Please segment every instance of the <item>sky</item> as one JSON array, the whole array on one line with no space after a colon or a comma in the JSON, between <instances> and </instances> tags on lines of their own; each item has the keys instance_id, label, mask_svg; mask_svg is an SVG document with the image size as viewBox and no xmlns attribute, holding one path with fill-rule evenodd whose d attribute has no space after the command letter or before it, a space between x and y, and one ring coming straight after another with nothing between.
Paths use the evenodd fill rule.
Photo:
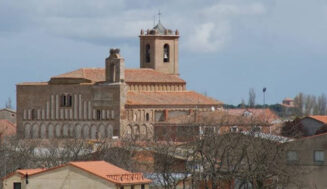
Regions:
<instances>
[{"instance_id":1,"label":"sky","mask_svg":"<svg viewBox=\"0 0 327 189\"><path fill-rule=\"evenodd\" d=\"M6 101L11 98L15 107L16 87L17 83L28 81L48 81L52 76L71 71L83 67L104 67L104 59L109 56L109 48L120 48L121 55L125 58L126 68L139 68L139 34L141 29L153 28L153 23L158 21L158 10L161 14L161 22L165 27L173 30L178 29L181 35L179 45L179 62L180 76L187 81L187 88L207 95L228 104L238 104L243 100L247 102L249 89L253 87L257 95L256 102L262 105L263 97L262 88L266 86L266 104L280 103L284 97L293 97L300 92L317 95L327 92L327 87L324 83L327 66L327 0L182 0L92 0L31 0L27 1L15 0L0 0L0 107L4 106Z\"/></svg>"}]
</instances>

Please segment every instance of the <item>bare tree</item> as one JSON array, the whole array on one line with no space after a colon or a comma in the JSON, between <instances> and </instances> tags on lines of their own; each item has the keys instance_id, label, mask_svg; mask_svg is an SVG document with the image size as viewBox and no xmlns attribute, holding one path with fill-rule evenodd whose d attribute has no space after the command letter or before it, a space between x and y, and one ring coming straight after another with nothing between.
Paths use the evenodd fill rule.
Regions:
<instances>
[{"instance_id":1,"label":"bare tree","mask_svg":"<svg viewBox=\"0 0 327 189\"><path fill-rule=\"evenodd\" d=\"M256 93L255 92L253 88L250 88L249 91L249 95L248 104L250 108L251 106L251 108L255 106Z\"/></svg>"},{"instance_id":2,"label":"bare tree","mask_svg":"<svg viewBox=\"0 0 327 189\"><path fill-rule=\"evenodd\" d=\"M321 115L326 115L327 103L327 98L325 94L321 94L318 98L317 100L317 104L318 114Z\"/></svg>"},{"instance_id":3,"label":"bare tree","mask_svg":"<svg viewBox=\"0 0 327 189\"><path fill-rule=\"evenodd\" d=\"M304 107L304 95L303 93L299 93L294 99L294 104L296 108L296 114L297 116L301 116L303 115Z\"/></svg>"},{"instance_id":4,"label":"bare tree","mask_svg":"<svg viewBox=\"0 0 327 189\"><path fill-rule=\"evenodd\" d=\"M12 108L12 101L10 97L9 97L5 104L5 108L13 109Z\"/></svg>"}]
</instances>

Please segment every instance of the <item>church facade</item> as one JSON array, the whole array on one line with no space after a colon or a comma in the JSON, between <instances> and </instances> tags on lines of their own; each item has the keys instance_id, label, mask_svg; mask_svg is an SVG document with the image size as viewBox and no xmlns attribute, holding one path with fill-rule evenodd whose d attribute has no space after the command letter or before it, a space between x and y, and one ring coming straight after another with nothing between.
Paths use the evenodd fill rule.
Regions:
<instances>
[{"instance_id":1,"label":"church facade","mask_svg":"<svg viewBox=\"0 0 327 189\"><path fill-rule=\"evenodd\" d=\"M140 69L125 69L124 58L120 56L120 49L111 49L109 56L105 61L105 68L82 68L74 71L51 77L48 82L26 82L17 84L17 135L21 138L79 138L92 139L130 137L137 139L150 139L154 137L154 124L172 117L190 114L193 110L204 111L214 111L221 107L222 103L216 100L186 89L186 82L179 77L178 62L178 46L179 32L166 29L160 22L153 29L141 30L140 35Z\"/></svg>"}]
</instances>

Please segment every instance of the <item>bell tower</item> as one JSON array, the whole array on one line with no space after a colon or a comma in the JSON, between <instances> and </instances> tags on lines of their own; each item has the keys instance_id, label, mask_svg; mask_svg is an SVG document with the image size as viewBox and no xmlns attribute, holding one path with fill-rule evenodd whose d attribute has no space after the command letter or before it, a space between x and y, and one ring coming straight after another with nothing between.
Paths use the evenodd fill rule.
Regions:
<instances>
[{"instance_id":1,"label":"bell tower","mask_svg":"<svg viewBox=\"0 0 327 189\"><path fill-rule=\"evenodd\" d=\"M171 29L167 29L160 23L160 19L159 22L153 29L149 29L145 32L141 29L140 36L140 68L151 68L157 71L169 74L179 75L178 66L178 45L179 33L177 29L174 33Z\"/></svg>"}]
</instances>

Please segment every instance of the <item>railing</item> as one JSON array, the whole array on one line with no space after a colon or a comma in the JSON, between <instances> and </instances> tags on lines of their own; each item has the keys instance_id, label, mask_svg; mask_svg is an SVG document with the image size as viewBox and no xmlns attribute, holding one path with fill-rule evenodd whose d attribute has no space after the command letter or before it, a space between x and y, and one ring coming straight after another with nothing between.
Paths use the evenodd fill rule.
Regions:
<instances>
[{"instance_id":1,"label":"railing","mask_svg":"<svg viewBox=\"0 0 327 189\"><path fill-rule=\"evenodd\" d=\"M116 181L126 182L127 181L140 181L144 179L144 177L142 173L132 173L128 174L124 174L112 175L107 175L108 178Z\"/></svg>"}]
</instances>

